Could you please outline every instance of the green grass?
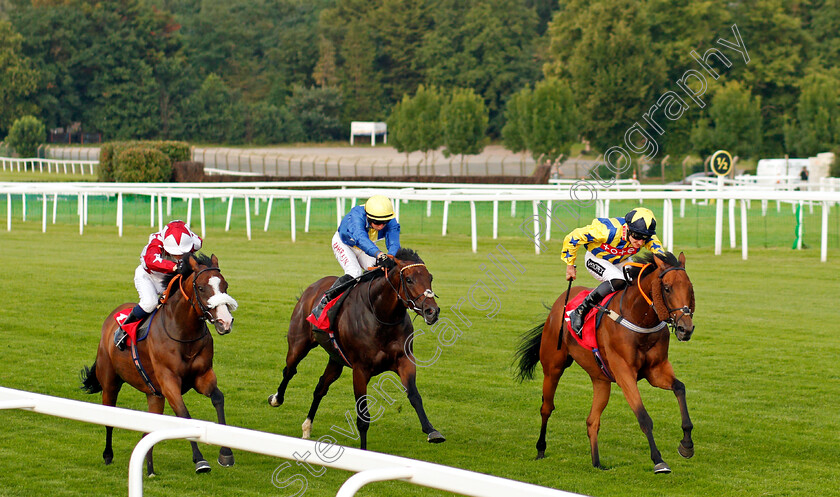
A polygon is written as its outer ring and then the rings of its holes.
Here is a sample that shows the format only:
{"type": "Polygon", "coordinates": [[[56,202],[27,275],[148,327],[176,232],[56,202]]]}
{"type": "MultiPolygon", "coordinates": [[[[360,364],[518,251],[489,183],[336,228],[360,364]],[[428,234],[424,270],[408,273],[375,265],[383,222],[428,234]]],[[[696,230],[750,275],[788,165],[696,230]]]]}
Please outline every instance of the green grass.
{"type": "MultiPolygon", "coordinates": [[[[557,232],[540,257],[517,227],[531,211],[520,203],[515,219],[503,203],[499,241],[490,240],[489,210],[482,210],[478,254],[470,253],[468,210],[452,204],[449,237],[440,237],[440,206],[426,219],[423,206],[413,202],[402,208],[403,245],[417,249],[434,275],[443,315],[455,319],[450,309],[480,280],[490,285],[482,267],[499,242],[527,269],[503,291],[496,291],[500,310],[492,319],[466,302],[461,309],[472,323],[433,366],[419,370],[418,385],[431,421],[448,439],[443,445],[428,445],[407,399],[399,398],[369,430],[369,449],[596,496],[687,496],[710,495],[745,496],[840,495],[840,424],[835,406],[840,395],[840,337],[833,316],[836,309],[837,213],[832,212],[829,264],[819,263],[819,249],[791,251],[793,217],[787,205],[777,214],[772,203],[765,220],[756,201],[750,214],[752,248],[747,262],[725,242],[723,256],[712,255],[713,206],[692,206],[677,224],[676,247],[685,252],[697,299],[696,332],[690,343],[672,342],[671,359],[678,377],[686,384],[688,403],[694,425],[695,457],[686,461],[675,452],[682,433],[674,394],[640,383],[641,395],[654,422],[655,439],[674,473],[654,476],[644,437],[617,386],[604,416],[600,438],[601,459],[608,471],[592,469],[584,422],[592,400],[589,378],[577,365],[570,368],[561,380],[548,434],[547,459],[535,461],[542,381],[515,383],[510,366],[519,335],[545,319],[545,309],[565,288],[557,232]]],[[[74,198],[61,204],[59,222],[41,233],[40,210],[35,203],[22,223],[18,198],[11,232],[0,230],[0,294],[6,298],[0,317],[0,385],[95,403],[100,398],[80,392],[77,371],[94,360],[101,322],[116,304],[137,298],[131,277],[149,233],[148,204],[136,199],[136,213],[127,207],[125,236],[118,238],[113,223],[113,199],[92,210],[84,235],[79,235],[74,198]]],[[[285,333],[297,294],[314,279],[338,272],[328,241],[335,222],[334,204],[313,204],[313,232],[304,233],[299,205],[297,243],[288,240],[288,203],[275,206],[270,231],[262,231],[262,216],[253,221],[253,240],[245,240],[243,213],[236,213],[229,233],[224,230],[225,204],[209,208],[205,252],[217,254],[233,295],[240,303],[233,334],[215,338],[215,365],[231,425],[298,437],[316,383],[327,361],[325,352],[316,349],[301,365],[281,408],[270,408],[265,400],[278,384],[286,350],[285,333]]],[[[115,429],[113,466],[103,465],[104,428],[16,410],[0,412],[0,496],[125,495],[129,455],[140,434],[115,429]]],[[[294,490],[274,488],[270,478],[282,460],[238,451],[234,468],[215,467],[210,475],[195,475],[186,441],[167,441],[155,446],[157,477],[144,480],[146,496],[291,495],[294,490]]],[[[344,413],[353,406],[351,375],[345,372],[322,403],[312,431],[315,439],[344,424],[344,413]]],[[[309,496],[333,495],[350,473],[331,469],[317,479],[297,466],[284,472],[307,475],[309,496]]],[[[365,487],[358,496],[444,495],[437,491],[389,481],[365,487]]],[[[210,401],[191,391],[185,399],[194,417],[216,420],[210,401]]],[[[126,386],[119,406],[145,411],[145,397],[126,386]]],[[[415,342],[418,358],[430,358],[436,343],[429,332],[415,342]]],[[[808,227],[808,245],[819,246],[818,231],[808,227]]],[[[176,201],[172,217],[184,217],[185,207],[176,201]]],[[[202,446],[207,459],[214,460],[218,448],[202,446]]],[[[0,196],[0,213],[6,209],[5,196],[0,196]]],[[[587,274],[578,281],[593,284],[587,274]]]]}

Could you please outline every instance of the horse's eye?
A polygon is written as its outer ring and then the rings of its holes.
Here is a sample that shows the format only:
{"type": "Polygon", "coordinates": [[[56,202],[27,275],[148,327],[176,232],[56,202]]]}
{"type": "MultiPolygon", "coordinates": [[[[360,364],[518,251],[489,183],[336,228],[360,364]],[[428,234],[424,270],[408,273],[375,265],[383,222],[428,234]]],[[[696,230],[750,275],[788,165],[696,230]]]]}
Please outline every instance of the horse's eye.
{"type": "Polygon", "coordinates": [[[671,291],[671,287],[667,285],[664,285],[664,289],[665,293],[670,293],[671,291]]]}
{"type": "Polygon", "coordinates": [[[413,284],[413,282],[412,278],[408,277],[406,279],[407,284],[413,284]]]}
{"type": "Polygon", "coordinates": [[[199,292],[204,292],[205,288],[206,287],[200,286],[197,287],[199,292]]]}

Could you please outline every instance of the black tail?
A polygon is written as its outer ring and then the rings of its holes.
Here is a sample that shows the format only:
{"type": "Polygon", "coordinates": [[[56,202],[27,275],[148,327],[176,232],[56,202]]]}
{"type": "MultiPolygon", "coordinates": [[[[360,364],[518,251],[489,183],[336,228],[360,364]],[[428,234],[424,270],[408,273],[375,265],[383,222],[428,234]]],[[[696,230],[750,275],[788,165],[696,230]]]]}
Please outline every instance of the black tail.
{"type": "Polygon", "coordinates": [[[527,379],[533,379],[535,366],[539,361],[539,355],[543,331],[545,324],[544,322],[525,333],[520,338],[520,342],[515,354],[514,362],[518,361],[518,371],[516,374],[517,381],[521,382],[527,379]]]}
{"type": "Polygon", "coordinates": [[[95,361],[91,368],[85,366],[80,372],[80,379],[82,383],[81,389],[90,394],[101,392],[102,388],[96,376],[96,363],[95,361]]]}

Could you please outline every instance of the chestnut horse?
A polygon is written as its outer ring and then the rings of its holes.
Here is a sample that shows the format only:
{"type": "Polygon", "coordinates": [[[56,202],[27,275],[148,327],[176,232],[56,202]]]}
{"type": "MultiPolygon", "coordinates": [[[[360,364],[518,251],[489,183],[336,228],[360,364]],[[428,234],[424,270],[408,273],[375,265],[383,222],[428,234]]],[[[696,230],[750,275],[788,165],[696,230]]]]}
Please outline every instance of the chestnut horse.
{"type": "MultiPolygon", "coordinates": [[[[430,423],[424,411],[422,400],[415,383],[416,365],[413,354],[413,325],[407,310],[415,311],[430,326],[437,321],[440,311],[431,288],[432,277],[422,260],[412,249],[402,248],[395,255],[396,266],[389,270],[378,268],[382,275],[363,282],[351,289],[331,326],[352,368],[358,434],[361,448],[367,449],[367,433],[371,419],[367,409],[367,387],[371,378],[386,371],[393,371],[398,374],[411,404],[418,416],[428,442],[439,443],[446,440],[430,423]]],[[[288,348],[282,380],[275,394],[269,395],[268,402],[273,408],[282,405],[288,383],[297,372],[296,367],[318,343],[313,326],[305,319],[336,278],[327,276],[310,285],[299,298],[292,315],[287,336],[288,348]]],[[[339,378],[345,366],[342,360],[332,355],[315,389],[310,410],[302,426],[303,438],[310,438],[312,422],[322,398],[326,395],[331,384],[339,378]]]]}
{"type": "MultiPolygon", "coordinates": [[[[630,279],[626,288],[606,306],[640,330],[634,331],[604,315],[596,331],[597,342],[607,370],[612,372],[613,380],[602,370],[592,352],[582,347],[572,336],[567,324],[563,326],[565,292],[556,300],[545,322],[523,335],[517,354],[519,379],[532,378],[537,360],[541,363],[544,375],[541,412],[542,422],[537,448],[537,460],[545,457],[547,424],[554,407],[554,399],[558,381],[566,368],[576,361],[590,376],[594,391],[592,407],[586,421],[593,467],[602,469],[597,440],[601,415],[609,400],[612,380],[619,385],[648,441],[655,474],[671,472],[658,450],[652,434],[653,423],[643,405],[637,384],[644,377],[651,385],[674,392],[679,404],[684,436],[678,448],[679,454],[688,459],[694,454],[691,432],[693,427],[687,409],[684,384],[675,377],[668,355],[670,333],[668,328],[672,328],[678,341],[689,341],[694,329],[692,318],[695,308],[693,287],[685,271],[685,256],[681,253],[678,259],[670,253],[655,256],[650,254],[636,259],[641,265],[628,272],[630,279]],[[558,348],[558,335],[562,328],[563,336],[558,348]],[[652,331],[663,322],[668,324],[652,331]]],[[[574,287],[568,292],[575,296],[584,287],[574,287]]]]}
{"type": "MultiPolygon", "coordinates": [[[[220,335],[229,334],[233,320],[231,313],[237,306],[236,301],[226,293],[228,285],[220,271],[216,255],[183,255],[179,271],[166,277],[164,282],[169,289],[164,302],[153,315],[147,338],[136,344],[140,362],[156,392],[145,382],[132,360],[129,347],[122,352],[115,347],[113,337],[118,325],[113,316],[120,311],[135,306],[130,303],[120,305],[104,320],[96,360],[91,368],[86,367],[81,371],[82,389],[89,393],[102,392],[102,404],[115,407],[121,386],[125,382],[146,394],[149,412],[163,414],[165,399],[178,417],[191,418],[181,395],[192,389],[210,398],[216,410],[219,424],[225,424],[224,396],[217,386],[217,379],[212,367],[213,340],[204,321],[210,321],[220,335]]],[[[207,472],[211,469],[195,442],[190,442],[197,474],[207,472]]],[[[112,440],[113,427],[107,425],[105,450],[102,455],[106,465],[113,460],[112,440]]],[[[218,460],[223,467],[235,464],[232,450],[222,446],[218,460]]],[[[154,474],[151,448],[146,457],[148,475],[154,474]]]]}

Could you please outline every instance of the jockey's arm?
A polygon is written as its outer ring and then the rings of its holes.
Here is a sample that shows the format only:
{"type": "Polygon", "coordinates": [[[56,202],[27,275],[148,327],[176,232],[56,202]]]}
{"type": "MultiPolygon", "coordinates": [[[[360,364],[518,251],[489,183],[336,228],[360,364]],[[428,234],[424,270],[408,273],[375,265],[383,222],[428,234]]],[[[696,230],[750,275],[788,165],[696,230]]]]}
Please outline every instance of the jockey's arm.
{"type": "Polygon", "coordinates": [[[388,254],[394,256],[400,248],[400,226],[396,219],[392,219],[387,224],[385,228],[385,238],[388,254]]]}
{"type": "Polygon", "coordinates": [[[162,244],[153,242],[147,246],[143,255],[143,259],[146,266],[149,270],[161,273],[171,273],[175,271],[177,267],[177,263],[164,257],[165,255],[162,244]]]}
{"type": "Polygon", "coordinates": [[[660,241],[656,235],[653,235],[650,240],[645,244],[645,248],[656,254],[664,254],[665,252],[663,248],[662,242],[660,241]]]}
{"type": "Polygon", "coordinates": [[[606,241],[608,236],[608,232],[601,222],[593,221],[593,224],[578,228],[570,232],[564,239],[561,255],[563,261],[569,266],[575,266],[578,250],[582,247],[586,250],[585,245],[594,242],[598,242],[602,243],[606,241]]]}

